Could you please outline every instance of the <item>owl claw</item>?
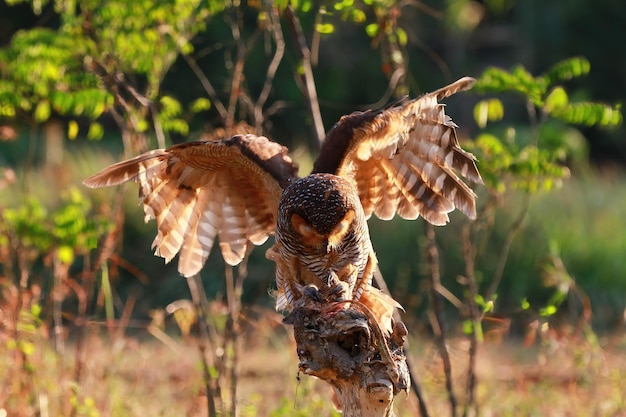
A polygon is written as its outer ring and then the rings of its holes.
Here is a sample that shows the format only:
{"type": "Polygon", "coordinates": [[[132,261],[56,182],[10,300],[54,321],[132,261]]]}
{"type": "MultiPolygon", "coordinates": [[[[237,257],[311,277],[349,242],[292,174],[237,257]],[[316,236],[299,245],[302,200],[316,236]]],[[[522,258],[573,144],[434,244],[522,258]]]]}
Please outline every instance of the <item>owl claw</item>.
{"type": "Polygon", "coordinates": [[[303,288],[303,295],[314,301],[322,303],[324,300],[317,286],[313,285],[314,284],[310,284],[303,288]]]}
{"type": "Polygon", "coordinates": [[[340,296],[341,300],[343,300],[343,294],[345,294],[345,289],[343,285],[339,284],[330,291],[328,295],[329,295],[329,297],[333,296],[337,294],[340,296]]]}

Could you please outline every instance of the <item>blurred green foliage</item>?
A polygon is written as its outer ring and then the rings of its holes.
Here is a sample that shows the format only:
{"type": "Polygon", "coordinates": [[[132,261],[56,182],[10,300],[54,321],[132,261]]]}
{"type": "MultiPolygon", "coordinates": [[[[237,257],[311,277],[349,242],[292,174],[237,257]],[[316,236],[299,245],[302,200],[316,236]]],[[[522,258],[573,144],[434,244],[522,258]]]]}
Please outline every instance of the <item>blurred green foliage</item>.
{"type": "MultiPolygon", "coordinates": [[[[574,171],[588,171],[587,126],[621,126],[621,106],[594,102],[582,77],[599,68],[577,51],[565,56],[542,56],[539,75],[533,75],[538,65],[524,62],[511,39],[510,29],[522,27],[544,6],[511,0],[478,2],[459,0],[438,4],[420,3],[418,7],[386,0],[325,2],[302,1],[292,2],[312,45],[317,87],[327,128],[341,115],[367,103],[385,104],[392,96],[414,95],[463,73],[481,74],[474,91],[482,96],[478,99],[469,95],[451,101],[449,114],[474,138],[463,145],[477,155],[487,188],[479,190],[481,205],[504,203],[505,210],[494,217],[494,242],[488,244],[478,275],[486,286],[498,247],[506,234],[505,221],[517,207],[507,205],[521,195],[531,194],[544,202],[544,192],[553,191],[574,171]],[[494,46],[478,35],[506,22],[502,46],[494,46]],[[485,64],[502,61],[501,56],[508,57],[509,70],[485,64]],[[469,56],[476,47],[485,55],[469,56]],[[470,123],[472,107],[476,127],[470,123]]],[[[265,3],[187,0],[144,0],[136,2],[64,1],[15,1],[6,3],[28,5],[37,17],[48,12],[58,18],[58,23],[17,30],[0,50],[0,124],[37,130],[48,122],[61,120],[69,139],[79,139],[67,147],[70,154],[85,144],[80,139],[104,139],[97,149],[117,143],[119,131],[143,135],[160,145],[202,135],[204,128],[224,125],[220,104],[236,119],[251,122],[254,98],[262,95],[279,40],[272,34],[274,9],[265,3]],[[194,62],[207,78],[203,79],[190,69],[194,62]],[[242,65],[239,85],[232,74],[242,65]]],[[[51,252],[68,264],[78,253],[87,254],[110,225],[85,203],[90,200],[71,187],[61,202],[50,203],[32,196],[54,192],[49,187],[24,193],[23,200],[5,208],[2,224],[5,246],[9,236],[33,249],[35,259],[51,252]]],[[[267,103],[261,103],[264,132],[305,156],[313,145],[302,128],[311,122],[298,76],[303,66],[292,51],[294,40],[286,37],[286,56],[277,68],[267,103]]],[[[554,229],[535,218],[530,205],[530,220],[513,247],[497,303],[519,303],[519,297],[531,295],[540,284],[537,248],[556,238],[564,249],[572,243],[553,236],[571,228],[555,220],[554,229]],[[524,233],[536,226],[546,231],[538,243],[524,233]],[[532,278],[516,278],[519,273],[532,278]]],[[[374,223],[374,238],[385,242],[376,246],[383,270],[392,287],[410,287],[415,299],[425,271],[413,254],[420,248],[419,223],[404,228],[388,238],[398,226],[374,223]]],[[[125,233],[124,257],[155,279],[150,291],[155,304],[169,303],[184,291],[171,265],[163,269],[161,260],[150,257],[151,225],[141,225],[141,212],[132,201],[125,233]]],[[[272,280],[272,267],[265,265],[261,249],[253,255],[245,297],[258,302],[272,280]]],[[[446,249],[446,267],[452,277],[463,272],[456,225],[437,232],[446,249]]],[[[223,265],[214,253],[203,273],[211,294],[222,292],[223,265]]],[[[586,274],[604,269],[621,246],[608,248],[610,255],[595,254],[602,264],[588,258],[590,267],[574,262],[586,274]]],[[[88,196],[97,202],[97,212],[109,207],[113,191],[88,196]]],[[[82,163],[85,175],[111,162],[92,159],[82,163]]],[[[575,1],[566,8],[572,15],[584,6],[575,1]]],[[[568,271],[579,280],[587,279],[568,263],[568,271]]],[[[141,146],[134,148],[124,141],[125,153],[135,153],[141,146]]],[[[30,139],[29,146],[40,148],[38,139],[30,139]]],[[[288,2],[277,2],[279,14],[288,2]]],[[[284,19],[277,27],[287,34],[284,19]]],[[[22,166],[32,170],[29,159],[22,166]]]]}

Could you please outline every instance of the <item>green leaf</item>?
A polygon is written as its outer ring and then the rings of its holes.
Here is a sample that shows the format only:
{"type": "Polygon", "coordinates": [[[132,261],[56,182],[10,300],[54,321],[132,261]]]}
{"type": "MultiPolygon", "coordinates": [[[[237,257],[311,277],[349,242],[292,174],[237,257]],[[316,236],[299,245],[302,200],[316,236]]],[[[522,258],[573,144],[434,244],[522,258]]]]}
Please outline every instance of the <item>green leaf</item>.
{"type": "Polygon", "coordinates": [[[160,100],[161,108],[160,113],[160,117],[171,118],[178,116],[182,113],[182,107],[179,101],[174,98],[170,96],[163,96],[160,100]]]}
{"type": "Polygon", "coordinates": [[[473,321],[471,320],[464,320],[463,323],[463,333],[467,335],[471,335],[473,332],[474,328],[473,321]]]}
{"type": "Polygon", "coordinates": [[[34,114],[35,122],[36,120],[39,124],[48,120],[51,114],[51,108],[49,100],[41,100],[36,107],[34,114]]]}
{"type": "Polygon", "coordinates": [[[60,246],[57,251],[57,256],[59,260],[63,263],[67,265],[72,264],[74,260],[74,251],[72,247],[66,246],[60,246]]]}
{"type": "Polygon", "coordinates": [[[315,29],[318,33],[323,34],[329,34],[333,33],[335,29],[333,24],[331,23],[318,23],[315,25],[315,29]]]}
{"type": "Polygon", "coordinates": [[[190,104],[190,108],[191,112],[195,113],[199,113],[203,111],[209,110],[211,106],[211,103],[209,99],[205,98],[199,98],[195,100],[190,104]]]}
{"type": "Polygon", "coordinates": [[[557,108],[566,106],[568,103],[568,96],[565,90],[562,87],[558,86],[553,89],[546,98],[544,108],[548,112],[550,112],[557,108]]]}
{"type": "Polygon", "coordinates": [[[187,135],[189,132],[189,124],[185,120],[178,118],[174,119],[167,119],[162,121],[162,126],[163,130],[170,132],[174,132],[178,133],[182,135],[187,135]]]}
{"type": "Polygon", "coordinates": [[[524,298],[521,303],[521,306],[522,310],[528,310],[530,308],[530,304],[527,298],[524,298]]]}
{"type": "Polygon", "coordinates": [[[483,296],[481,294],[477,294],[474,299],[475,303],[479,306],[482,307],[485,305],[485,301],[483,296]]]}
{"type": "Polygon", "coordinates": [[[477,103],[474,108],[474,117],[478,126],[482,128],[486,127],[488,121],[497,121],[502,119],[504,115],[504,108],[501,101],[498,99],[490,99],[488,100],[483,100],[477,103]]]}
{"type": "Polygon", "coordinates": [[[351,18],[353,22],[357,23],[361,23],[365,22],[367,18],[365,12],[364,12],[356,8],[351,11],[351,18]]]}
{"type": "Polygon", "coordinates": [[[102,138],[104,134],[104,130],[101,124],[96,122],[92,122],[89,127],[87,135],[88,139],[93,140],[98,140],[102,138]]]}
{"type": "Polygon", "coordinates": [[[585,57],[574,57],[572,58],[566,59],[555,64],[546,71],[543,76],[551,83],[568,80],[588,74],[590,70],[590,63],[585,57]]]}
{"type": "Polygon", "coordinates": [[[403,29],[398,27],[395,32],[397,37],[398,44],[402,46],[406,46],[408,42],[408,38],[407,34],[403,29]]]}
{"type": "Polygon", "coordinates": [[[104,262],[101,268],[101,291],[104,299],[105,309],[105,315],[108,322],[114,321],[114,309],[112,289],[109,277],[108,264],[104,262]]]}
{"type": "Polygon", "coordinates": [[[376,23],[370,23],[372,24],[368,24],[365,28],[367,35],[373,38],[378,34],[379,29],[379,25],[376,23]]]}
{"type": "Polygon", "coordinates": [[[21,352],[26,356],[31,356],[35,351],[35,346],[32,342],[24,340],[19,340],[19,344],[21,352]]]}
{"type": "Polygon", "coordinates": [[[77,122],[74,120],[70,120],[68,123],[68,138],[72,140],[76,138],[78,134],[79,130],[79,126],[77,122]]]}
{"type": "Polygon", "coordinates": [[[613,107],[603,104],[586,102],[580,103],[571,103],[565,106],[556,108],[550,112],[551,116],[572,124],[577,124],[589,126],[598,125],[617,125],[622,122],[623,117],[619,107],[613,107]]]}
{"type": "Polygon", "coordinates": [[[139,132],[146,132],[149,128],[149,123],[144,119],[139,119],[137,123],[136,130],[139,132]]]}
{"type": "Polygon", "coordinates": [[[31,315],[35,318],[39,318],[40,315],[42,310],[41,306],[38,304],[32,304],[31,307],[31,315]]]}
{"type": "Polygon", "coordinates": [[[349,8],[354,6],[354,0],[341,0],[343,1],[339,1],[333,5],[334,9],[339,11],[344,9],[349,8]]]}
{"type": "Polygon", "coordinates": [[[549,305],[544,308],[540,309],[540,315],[543,317],[549,317],[553,315],[557,312],[557,307],[553,305],[549,305]]]}

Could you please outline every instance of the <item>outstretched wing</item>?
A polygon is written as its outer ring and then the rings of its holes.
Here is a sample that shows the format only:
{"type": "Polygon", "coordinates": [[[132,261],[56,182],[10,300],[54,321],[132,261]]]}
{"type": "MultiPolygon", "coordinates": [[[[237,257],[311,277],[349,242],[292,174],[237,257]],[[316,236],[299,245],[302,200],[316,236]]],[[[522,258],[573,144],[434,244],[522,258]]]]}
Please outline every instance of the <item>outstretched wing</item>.
{"type": "Polygon", "coordinates": [[[188,277],[198,273],[203,266],[218,235],[220,248],[225,261],[232,266],[241,262],[250,244],[260,245],[274,232],[278,203],[284,186],[296,175],[296,166],[287,155],[286,148],[266,138],[252,135],[239,135],[228,139],[212,142],[193,142],[177,145],[165,150],[155,150],[113,165],[83,182],[90,187],[113,186],[130,180],[139,183],[139,194],[144,206],[145,220],[156,219],[158,232],[153,242],[154,252],[168,262],[180,252],[178,270],[183,276],[188,277]]]}
{"type": "Polygon", "coordinates": [[[432,224],[443,225],[449,220],[448,213],[457,208],[471,218],[476,218],[475,193],[458,177],[460,175],[474,182],[483,183],[477,168],[474,156],[461,148],[456,135],[456,126],[445,112],[440,100],[472,86],[475,80],[465,77],[441,89],[400,105],[377,111],[356,112],[341,119],[329,132],[314,166],[314,172],[326,172],[352,179],[356,185],[366,216],[373,214],[382,219],[390,219],[397,213],[404,219],[415,219],[420,215],[432,224]]]}

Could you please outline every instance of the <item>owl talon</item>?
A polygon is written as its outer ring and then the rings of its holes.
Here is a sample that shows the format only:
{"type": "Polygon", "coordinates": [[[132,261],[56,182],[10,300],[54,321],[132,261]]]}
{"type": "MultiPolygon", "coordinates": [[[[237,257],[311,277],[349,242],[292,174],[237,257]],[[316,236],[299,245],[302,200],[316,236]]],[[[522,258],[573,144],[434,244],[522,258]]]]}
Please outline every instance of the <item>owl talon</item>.
{"type": "Polygon", "coordinates": [[[303,295],[314,301],[322,303],[324,300],[319,290],[316,285],[310,284],[303,288],[303,295]]]}
{"type": "Polygon", "coordinates": [[[346,290],[343,285],[339,284],[328,293],[329,297],[336,295],[340,295],[342,300],[344,298],[343,295],[344,293],[345,295],[346,290]]]}

